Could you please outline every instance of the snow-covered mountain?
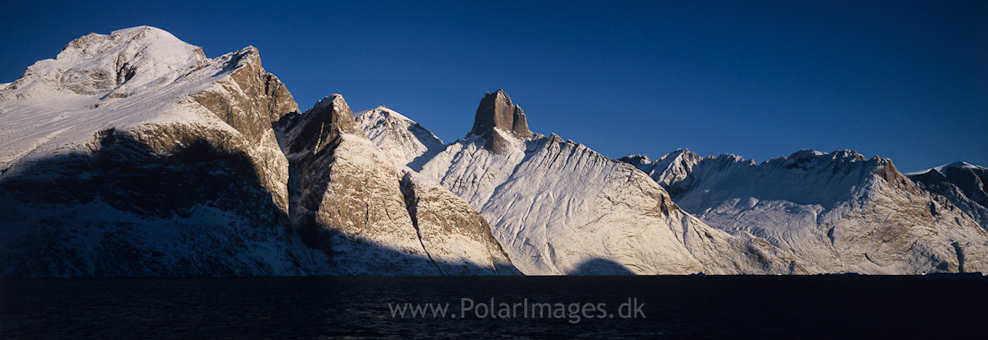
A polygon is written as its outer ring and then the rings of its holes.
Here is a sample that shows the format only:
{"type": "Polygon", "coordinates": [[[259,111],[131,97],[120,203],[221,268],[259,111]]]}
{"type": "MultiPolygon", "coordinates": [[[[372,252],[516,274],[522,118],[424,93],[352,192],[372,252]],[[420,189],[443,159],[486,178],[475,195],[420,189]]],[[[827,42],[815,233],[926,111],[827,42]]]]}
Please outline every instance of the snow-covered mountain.
{"type": "Polygon", "coordinates": [[[18,80],[0,87],[0,277],[347,275],[604,274],[770,274],[837,273],[909,274],[929,272],[988,271],[988,196],[985,192],[986,169],[960,162],[905,176],[887,159],[864,157],[852,151],[819,152],[806,150],[759,164],[733,155],[703,158],[683,148],[653,161],[640,154],[612,160],[581,144],[529,131],[525,112],[500,90],[482,97],[471,132],[448,145],[414,121],[383,106],[354,115],[341,95],[328,96],[303,114],[279,78],[263,70],[257,49],[250,47],[214,58],[160,29],[144,26],[101,34],[91,34],[72,41],[55,58],[34,63],[18,80]]]}
{"type": "MultiPolygon", "coordinates": [[[[563,140],[555,134],[549,137],[529,131],[524,113],[502,90],[485,95],[478,108],[474,127],[465,138],[452,143],[423,165],[421,175],[439,183],[465,200],[488,219],[495,235],[518,268],[527,274],[601,274],[605,273],[682,274],[701,272],[714,273],[788,273],[801,271],[799,264],[792,261],[791,255],[760,239],[748,236],[736,236],[711,228],[679,209],[662,188],[632,166],[609,159],[580,144],[563,140]]],[[[386,150],[396,148],[385,144],[398,138],[382,138],[379,147],[386,150]]]]}
{"type": "Polygon", "coordinates": [[[925,171],[906,174],[909,178],[918,183],[925,189],[942,195],[968,215],[978,222],[984,229],[988,230],[988,194],[986,194],[986,183],[988,183],[988,168],[974,165],[963,162],[957,162],[936,167],[925,171]]]}
{"type": "Polygon", "coordinates": [[[295,244],[286,226],[288,165],[269,126],[283,115],[298,108],[282,82],[262,69],[257,49],[250,47],[209,60],[198,47],[184,43],[165,31],[147,26],[115,31],[109,35],[89,34],[71,42],[54,59],[42,60],[29,67],[21,78],[0,88],[0,196],[3,219],[0,259],[3,276],[175,276],[198,275],[293,275],[309,273],[307,264],[316,259],[295,244]]]}
{"type": "MultiPolygon", "coordinates": [[[[445,190],[438,190],[406,169],[400,173],[394,164],[395,160],[373,144],[357,126],[350,108],[339,94],[324,99],[301,116],[288,116],[279,128],[284,131],[285,149],[294,171],[292,220],[306,244],[324,252],[329,259],[327,272],[335,274],[377,275],[384,274],[415,275],[516,273],[500,246],[492,237],[487,222],[464,202],[445,190]]],[[[380,118],[388,119],[390,115],[386,114],[380,118]]]]}
{"type": "Polygon", "coordinates": [[[680,149],[664,155],[654,162],[644,155],[630,155],[620,158],[619,160],[633,165],[644,172],[657,182],[673,196],[676,196],[686,189],[693,179],[691,171],[693,166],[701,160],[699,156],[691,152],[687,149],[680,149]]]}
{"type": "Polygon", "coordinates": [[[357,125],[375,145],[381,147],[383,152],[399,166],[407,165],[414,169],[419,169],[423,163],[445,148],[443,141],[414,121],[384,106],[380,106],[374,109],[355,113],[357,125]]]}
{"type": "Polygon", "coordinates": [[[492,237],[485,221],[463,201],[401,171],[359,131],[342,98],[324,101],[302,116],[290,93],[275,76],[264,71],[256,48],[251,47],[211,59],[203,51],[159,29],[144,26],[101,34],[90,34],[70,42],[55,59],[36,62],[15,82],[0,85],[0,243],[0,276],[17,277],[295,275],[322,274],[447,274],[510,273],[514,270],[492,237]],[[324,119],[338,119],[346,128],[327,140],[324,119]],[[280,138],[272,127],[291,121],[299,128],[280,138]],[[351,244],[325,238],[324,229],[351,239],[351,244]],[[292,221],[304,221],[316,212],[318,223],[297,225],[292,221]],[[383,240],[376,249],[360,242],[383,240]],[[354,229],[375,237],[354,237],[354,229]],[[365,224],[345,224],[368,218],[365,224]],[[382,257],[360,257],[371,252],[382,257]]]}
{"type": "Polygon", "coordinates": [[[929,272],[988,271],[988,234],[960,209],[940,196],[925,191],[897,171],[890,160],[875,157],[867,159],[853,151],[835,151],[830,154],[806,150],[759,164],[733,155],[701,158],[688,150],[678,150],[652,162],[637,155],[622,158],[649,174],[658,183],[674,194],[673,199],[680,207],[698,217],[709,225],[736,235],[751,235],[767,239],[774,245],[793,253],[796,260],[812,273],[852,272],[876,274],[908,274],[929,272]]]}

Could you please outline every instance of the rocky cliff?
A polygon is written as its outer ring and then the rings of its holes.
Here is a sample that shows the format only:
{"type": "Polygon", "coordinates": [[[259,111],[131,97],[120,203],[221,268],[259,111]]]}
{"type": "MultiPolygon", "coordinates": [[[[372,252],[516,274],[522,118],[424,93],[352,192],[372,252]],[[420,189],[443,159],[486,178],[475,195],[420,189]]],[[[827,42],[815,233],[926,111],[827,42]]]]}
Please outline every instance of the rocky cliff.
{"type": "Polygon", "coordinates": [[[490,231],[482,218],[465,204],[435,190],[405,171],[404,176],[389,158],[367,138],[362,130],[358,130],[351,110],[341,95],[333,95],[318,102],[313,108],[298,116],[288,116],[278,128],[284,133],[285,147],[295,175],[292,216],[293,224],[308,246],[322,251],[331,260],[326,270],[334,274],[384,274],[399,275],[480,274],[515,273],[497,243],[490,243],[490,231]]]}
{"type": "Polygon", "coordinates": [[[356,274],[506,274],[517,273],[490,234],[485,220],[465,203],[403,172],[365,137],[340,96],[325,100],[303,115],[279,78],[263,70],[257,49],[250,47],[209,60],[196,46],[192,46],[159,29],[143,26],[102,35],[94,33],[72,41],[55,59],[36,62],[16,82],[0,85],[0,216],[0,277],[232,276],[356,274]]]}
{"type": "Polygon", "coordinates": [[[425,163],[421,175],[437,182],[466,201],[489,221],[494,234],[517,267],[527,274],[684,274],[700,272],[715,273],[791,273],[800,271],[799,264],[793,262],[790,255],[757,238],[736,236],[709,227],[679,209],[661,187],[632,166],[609,159],[580,144],[530,132],[521,109],[501,90],[485,95],[479,104],[474,127],[464,139],[453,142],[425,163]]]}
{"type": "Polygon", "coordinates": [[[917,183],[923,188],[931,192],[941,195],[951,203],[980,224],[984,229],[988,230],[988,193],[986,193],[986,182],[988,182],[988,168],[973,165],[963,162],[953,163],[933,168],[926,171],[908,174],[909,178],[917,183]]]}
{"type": "Polygon", "coordinates": [[[528,129],[527,120],[523,111],[518,105],[513,104],[510,98],[503,90],[499,89],[493,93],[487,93],[481,101],[475,115],[475,121],[470,134],[481,137],[489,142],[484,145],[490,150],[496,152],[505,152],[513,140],[529,138],[535,135],[528,129]]]}
{"type": "Polygon", "coordinates": [[[270,124],[298,108],[283,84],[262,68],[257,50],[251,47],[208,60],[199,48],[185,43],[164,31],[146,26],[106,34],[91,34],[73,41],[53,60],[43,60],[29,67],[22,78],[0,89],[2,151],[0,185],[3,215],[12,217],[3,221],[3,276],[184,276],[207,275],[307,275],[315,258],[296,245],[287,220],[288,162],[281,153],[270,124]]]}
{"type": "Polygon", "coordinates": [[[34,63],[18,80],[0,87],[0,277],[359,275],[595,274],[785,274],[853,272],[875,274],[988,271],[986,169],[960,162],[904,177],[889,160],[845,150],[826,153],[804,150],[759,164],[732,154],[704,158],[682,148],[653,161],[641,154],[612,160],[581,144],[530,132],[524,111],[501,89],[483,96],[471,131],[448,145],[414,121],[384,106],[354,115],[341,95],[327,97],[302,114],[284,84],[262,67],[257,48],[250,47],[214,58],[164,31],[144,26],[101,34],[90,34],[70,42],[55,58],[34,63]]]}

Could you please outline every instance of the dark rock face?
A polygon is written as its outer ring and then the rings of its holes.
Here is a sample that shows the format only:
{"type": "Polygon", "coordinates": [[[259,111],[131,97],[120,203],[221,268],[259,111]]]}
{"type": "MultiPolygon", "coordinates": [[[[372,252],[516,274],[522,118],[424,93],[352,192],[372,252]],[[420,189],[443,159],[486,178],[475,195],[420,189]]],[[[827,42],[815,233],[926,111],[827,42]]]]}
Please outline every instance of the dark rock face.
{"type": "Polygon", "coordinates": [[[101,132],[96,148],[93,153],[78,153],[37,162],[0,181],[0,187],[16,200],[49,204],[75,203],[80,204],[88,203],[98,198],[116,209],[143,215],[167,218],[174,215],[189,216],[198,205],[210,205],[227,209],[235,209],[251,202],[241,198],[255,196],[245,191],[265,192],[254,170],[251,158],[243,151],[221,142],[237,140],[238,136],[231,135],[225,131],[193,126],[167,126],[138,134],[112,129],[101,132]],[[156,134],[176,144],[175,149],[165,153],[140,139],[156,134]],[[232,196],[225,196],[220,193],[237,193],[232,196]]]}
{"type": "Polygon", "coordinates": [[[620,158],[617,160],[619,161],[630,164],[643,171],[647,173],[652,167],[652,162],[647,155],[635,154],[633,155],[627,155],[620,158]]]}
{"type": "Polygon", "coordinates": [[[387,273],[411,275],[416,273],[439,274],[432,263],[415,247],[419,245],[413,230],[402,225],[410,226],[411,222],[399,191],[398,178],[390,164],[378,159],[353,159],[354,153],[372,152],[366,146],[371,145],[361,131],[356,130],[352,113],[342,96],[335,94],[321,100],[312,108],[301,115],[288,117],[275,128],[284,131],[284,146],[294,175],[292,191],[291,213],[293,226],[307,246],[320,251],[328,257],[330,274],[348,274],[365,275],[377,273],[387,273]],[[382,242],[381,237],[382,232],[390,236],[390,243],[382,242]],[[393,246],[393,250],[384,249],[384,245],[393,246]]]}
{"type": "Polygon", "coordinates": [[[493,131],[497,129],[516,138],[528,138],[534,135],[529,129],[524,112],[520,107],[512,103],[511,99],[503,90],[499,89],[493,93],[487,93],[480,103],[476,113],[474,126],[470,133],[474,135],[483,136],[490,142],[489,147],[496,151],[503,150],[507,143],[503,136],[493,131]]]}
{"type": "Polygon", "coordinates": [[[171,126],[169,136],[178,136],[186,146],[168,154],[160,154],[129,132],[107,130],[99,141],[99,149],[91,154],[79,154],[37,162],[0,182],[0,201],[14,214],[21,214],[31,231],[10,241],[0,255],[3,276],[15,277],[221,276],[295,275],[308,273],[303,256],[293,249],[286,216],[271,197],[254,170],[254,160],[241,150],[229,149],[215,142],[233,139],[223,131],[204,129],[185,130],[171,126]],[[288,262],[264,261],[264,256],[281,257],[288,262]],[[32,195],[40,187],[47,188],[42,195],[32,195]],[[44,209],[45,213],[32,213],[31,208],[44,209]]]}
{"type": "MultiPolygon", "coordinates": [[[[285,133],[285,147],[294,175],[293,202],[291,211],[294,227],[308,246],[322,251],[339,265],[355,268],[354,264],[344,263],[355,253],[344,249],[356,247],[351,244],[370,240],[364,237],[374,233],[375,227],[386,223],[395,229],[406,220],[410,223],[398,189],[397,177],[393,168],[387,168],[372,161],[366,164],[351,164],[348,151],[361,148],[363,133],[356,130],[353,116],[349,107],[341,95],[335,94],[318,102],[313,108],[298,116],[288,116],[277,128],[285,133]]],[[[391,267],[400,268],[402,263],[392,263],[389,268],[367,266],[354,272],[360,274],[364,270],[387,270],[391,267]]],[[[399,237],[411,243],[414,234],[409,230],[399,237]]],[[[397,262],[403,262],[405,258],[393,258],[397,262]]],[[[413,249],[398,249],[409,253],[413,249]]]]}
{"type": "MultiPolygon", "coordinates": [[[[0,171],[0,216],[18,217],[0,222],[0,277],[231,276],[302,275],[313,273],[312,251],[300,246],[290,227],[287,192],[288,164],[278,145],[271,123],[298,109],[291,95],[275,76],[263,70],[256,49],[251,47],[208,61],[197,48],[190,59],[201,60],[197,67],[162,76],[186,86],[199,86],[197,90],[175,89],[148,77],[147,70],[122,65],[119,74],[106,76],[125,85],[140,76],[148,87],[137,88],[89,86],[90,82],[77,83],[70,91],[89,94],[97,98],[118,98],[97,104],[116,105],[146,105],[145,95],[174,96],[174,102],[161,101],[134,111],[136,115],[159,111],[184,110],[209,118],[208,123],[163,117],[151,123],[126,125],[110,121],[86,143],[63,152],[16,163],[0,171]],[[199,79],[210,80],[193,85],[199,79]]],[[[93,39],[104,41],[111,38],[93,34],[69,45],[79,45],[93,39]]],[[[106,110],[102,105],[89,106],[96,118],[106,110]]],[[[155,29],[142,29],[135,39],[156,33],[155,29]]],[[[25,76],[21,83],[46,80],[25,76]]],[[[16,101],[19,97],[8,94],[7,100],[16,101]]]]}
{"type": "Polygon", "coordinates": [[[214,90],[207,90],[194,94],[193,98],[212,112],[229,125],[243,134],[251,143],[259,143],[263,135],[270,132],[272,123],[276,122],[285,114],[298,111],[298,106],[284,84],[274,75],[265,71],[262,66],[258,50],[253,47],[248,47],[234,55],[229,63],[230,67],[237,68],[231,74],[231,78],[220,82],[224,85],[234,85],[242,90],[237,92],[214,90]]]}
{"type": "Polygon", "coordinates": [[[0,277],[270,276],[352,274],[367,275],[483,274],[516,273],[481,215],[446,190],[432,190],[429,183],[404,182],[394,163],[358,129],[348,104],[338,94],[324,99],[303,115],[285,85],[262,68],[257,49],[250,47],[209,60],[198,47],[186,44],[165,31],[150,27],[136,27],[105,35],[91,34],[70,43],[56,59],[36,63],[19,80],[0,89],[0,126],[28,121],[57,121],[63,125],[26,125],[22,133],[0,136],[0,271],[0,277]],[[45,101],[57,101],[61,92],[90,98],[54,110],[45,101]],[[41,132],[53,133],[43,148],[22,142],[41,132]],[[10,159],[10,151],[25,153],[10,159]],[[82,118],[53,120],[74,115],[82,118]]]}
{"type": "Polygon", "coordinates": [[[986,193],[985,183],[988,182],[988,169],[980,168],[976,169],[972,169],[953,167],[949,167],[945,169],[946,173],[945,177],[947,181],[957,186],[968,198],[984,207],[988,207],[988,193],[986,193]]]}
{"type": "Polygon", "coordinates": [[[288,144],[292,153],[299,152],[310,147],[313,154],[321,152],[334,140],[343,134],[352,134],[357,133],[356,124],[348,105],[338,93],[318,101],[315,106],[299,117],[288,126],[283,127],[289,134],[288,144]]]}
{"type": "Polygon", "coordinates": [[[984,229],[988,230],[988,195],[985,184],[988,180],[988,169],[964,164],[952,164],[944,167],[940,170],[932,169],[923,173],[909,176],[909,178],[927,190],[941,195],[979,223],[984,229]]]}

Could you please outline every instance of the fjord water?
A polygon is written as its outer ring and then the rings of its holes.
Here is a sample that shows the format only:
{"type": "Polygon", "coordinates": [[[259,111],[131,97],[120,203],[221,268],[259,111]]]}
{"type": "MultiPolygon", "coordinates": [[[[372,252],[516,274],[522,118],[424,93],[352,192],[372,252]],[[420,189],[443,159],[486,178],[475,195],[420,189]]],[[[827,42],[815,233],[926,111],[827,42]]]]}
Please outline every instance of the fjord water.
{"type": "Polygon", "coordinates": [[[574,276],[566,277],[340,277],[0,280],[0,337],[8,339],[31,338],[272,338],[276,339],[365,338],[503,337],[544,338],[705,337],[709,338],[950,337],[972,335],[985,320],[988,297],[988,284],[982,277],[860,276],[574,276]],[[605,313],[591,312],[577,320],[567,310],[562,318],[517,315],[510,318],[479,317],[479,306],[522,303],[530,303],[592,304],[616,316],[597,318],[605,313]],[[393,307],[406,303],[450,304],[446,318],[393,316],[393,307]],[[628,310],[620,310],[630,297],[640,309],[631,319],[628,310]],[[469,298],[475,306],[469,312],[461,309],[469,298]]]}

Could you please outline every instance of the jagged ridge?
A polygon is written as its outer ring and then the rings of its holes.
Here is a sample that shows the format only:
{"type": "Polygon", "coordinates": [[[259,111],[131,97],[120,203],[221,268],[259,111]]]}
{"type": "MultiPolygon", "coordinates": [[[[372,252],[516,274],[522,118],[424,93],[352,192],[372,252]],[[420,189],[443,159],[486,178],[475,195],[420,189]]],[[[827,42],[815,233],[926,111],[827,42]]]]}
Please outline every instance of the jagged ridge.
{"type": "Polygon", "coordinates": [[[638,166],[650,172],[652,178],[675,194],[673,198],[680,207],[694,214],[711,226],[736,234],[749,234],[767,239],[774,245],[793,252],[797,260],[812,272],[853,272],[879,274],[910,274],[941,271],[985,271],[985,261],[970,261],[972,253],[985,254],[988,249],[986,234],[952,204],[938,196],[922,190],[897,171],[890,160],[875,157],[868,159],[850,149],[828,153],[804,150],[759,164],[734,155],[702,158],[688,151],[678,150],[663,157],[674,161],[658,161],[638,166]]]}
{"type": "Polygon", "coordinates": [[[349,108],[341,96],[328,97],[303,115],[283,84],[262,68],[257,49],[251,47],[210,60],[201,51],[154,27],[136,27],[107,35],[91,34],[71,42],[56,59],[37,62],[19,80],[0,89],[0,162],[0,212],[13,218],[0,222],[0,276],[34,277],[385,274],[511,274],[516,272],[491,236],[485,221],[462,201],[402,173],[357,128],[349,108]],[[453,237],[435,236],[435,229],[452,228],[463,231],[453,237]],[[464,251],[460,244],[477,244],[475,251],[464,251]],[[273,125],[285,128],[276,135],[273,125]]]}
{"type": "Polygon", "coordinates": [[[481,99],[474,128],[466,138],[452,143],[423,166],[422,174],[438,182],[468,202],[490,221],[494,233],[519,269],[528,274],[613,274],[630,272],[645,274],[683,274],[699,272],[722,273],[788,273],[799,270],[788,255],[765,242],[749,237],[736,237],[711,228],[678,209],[663,189],[634,167],[607,158],[580,144],[563,141],[559,136],[534,134],[524,137],[506,130],[519,125],[506,119],[491,124],[491,112],[502,110],[495,117],[509,118],[509,107],[515,107],[500,90],[481,99]]]}

